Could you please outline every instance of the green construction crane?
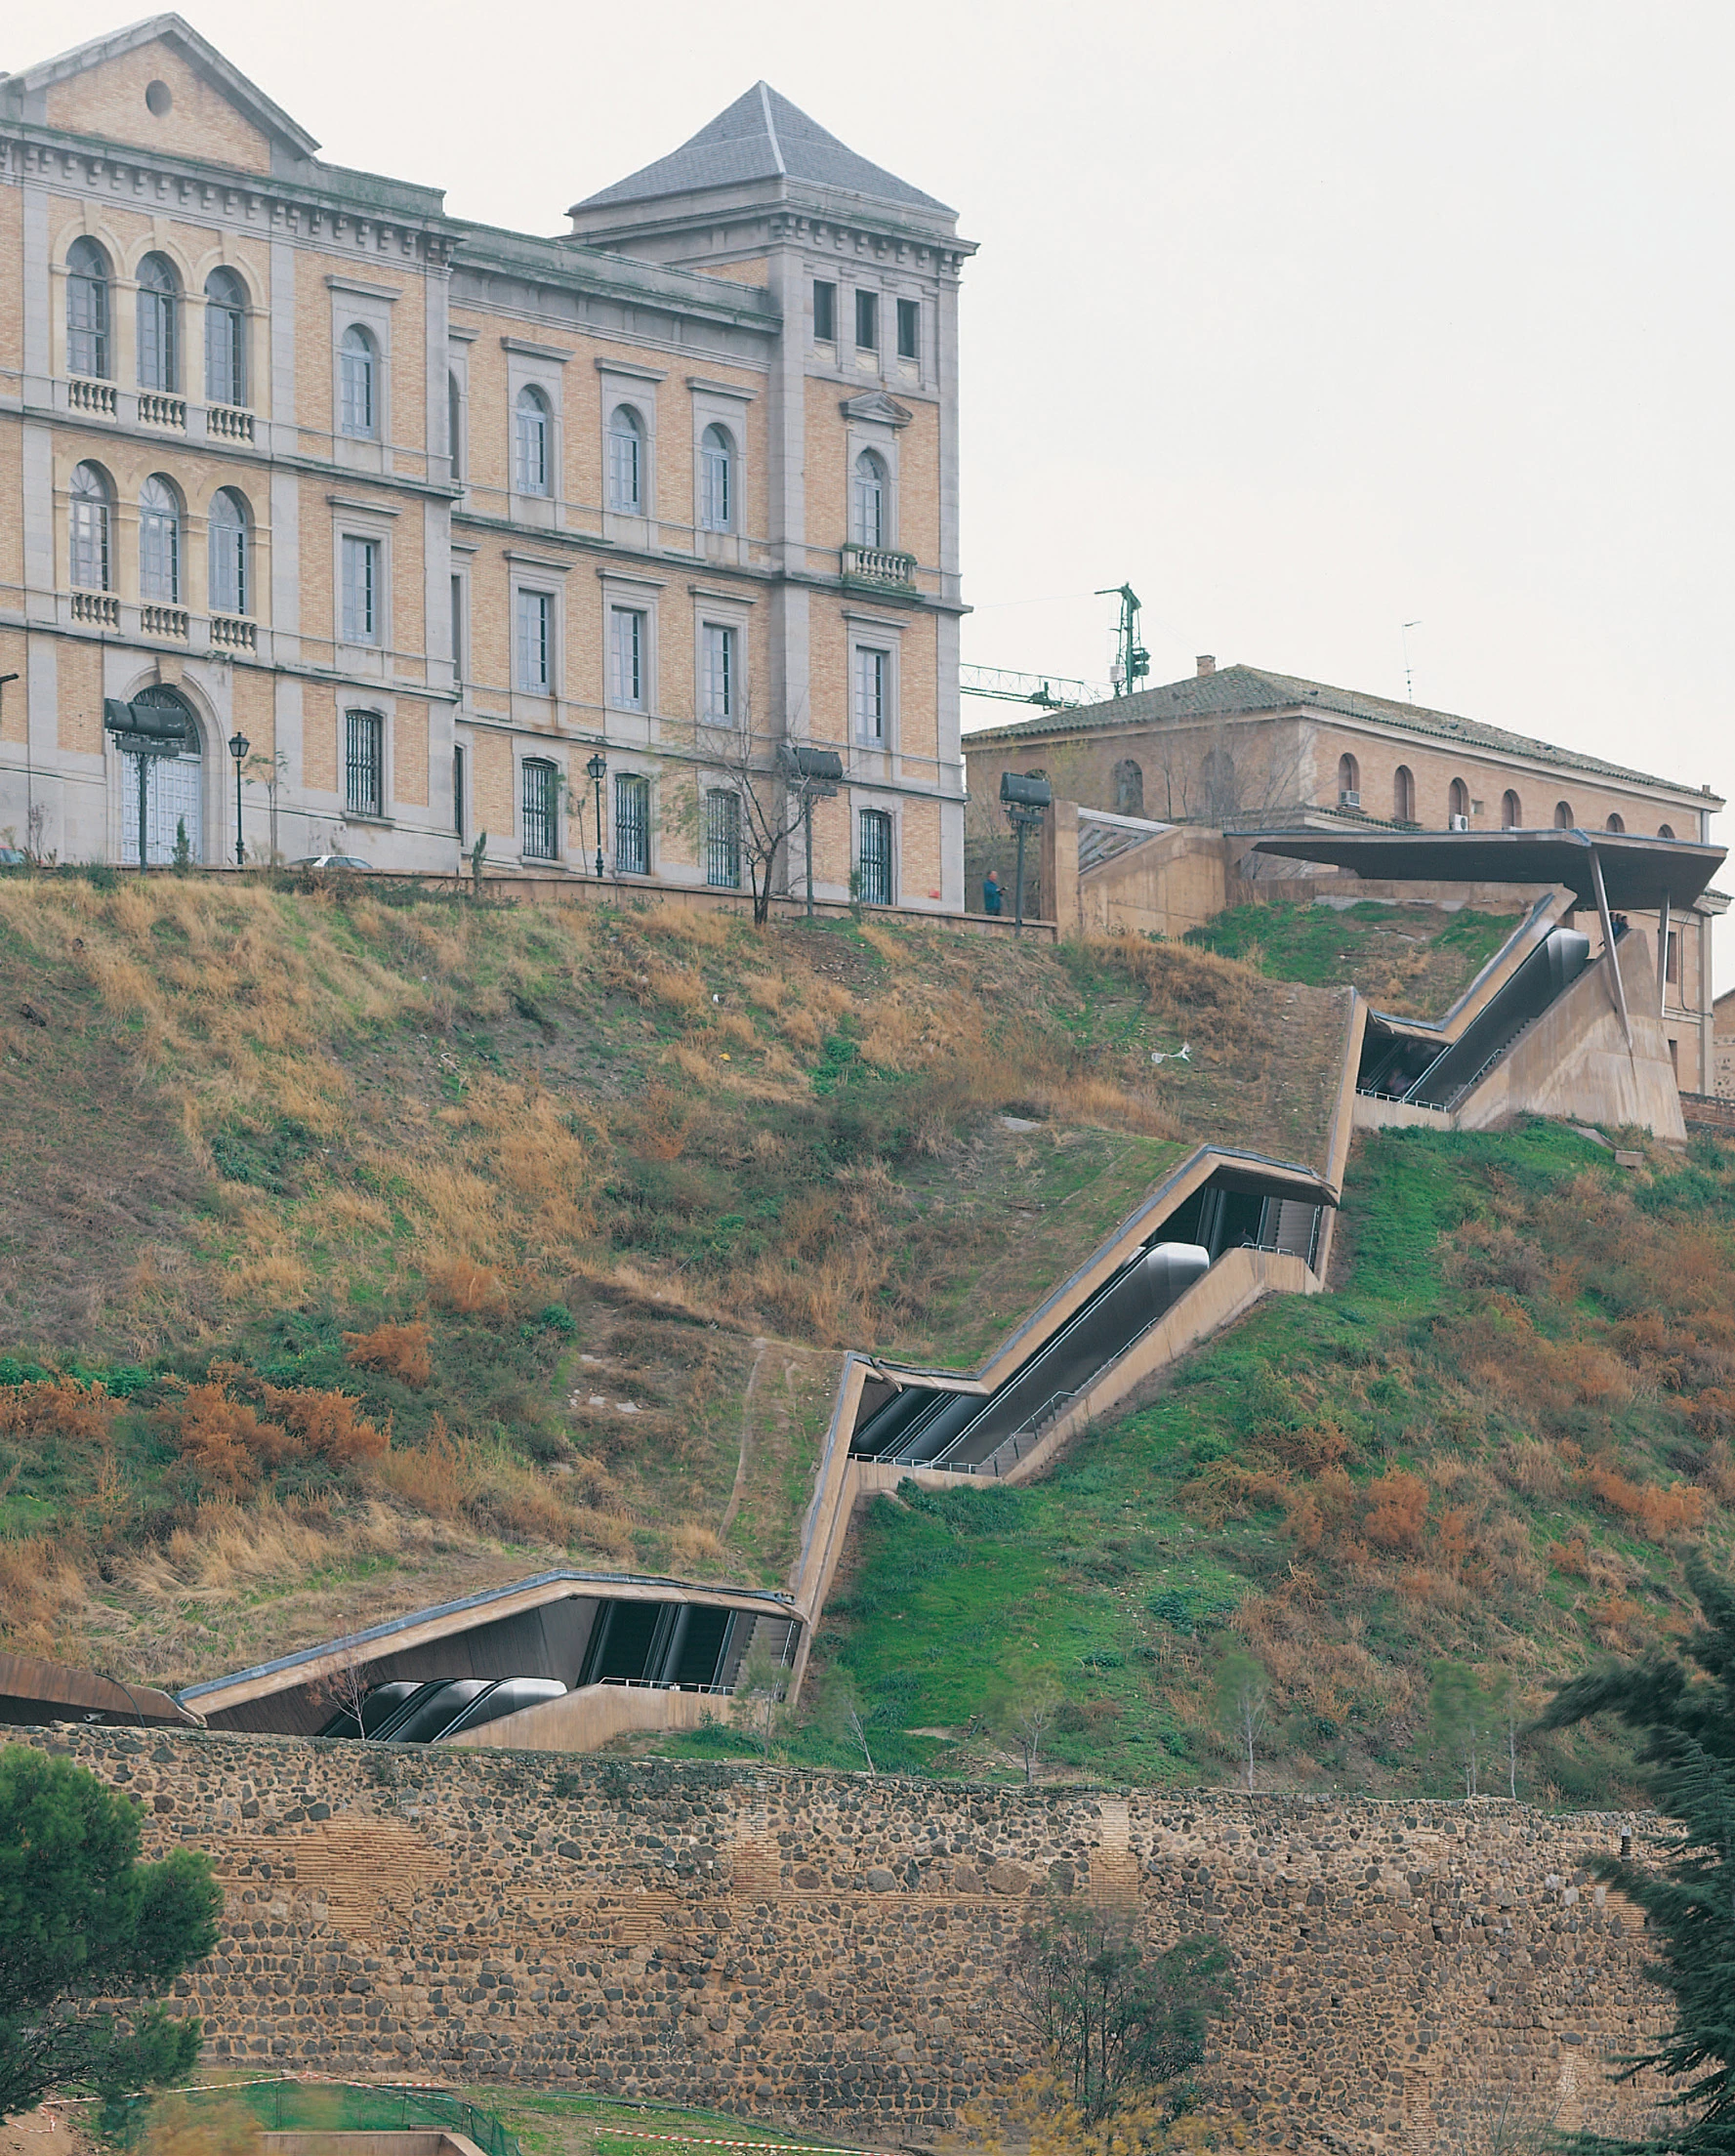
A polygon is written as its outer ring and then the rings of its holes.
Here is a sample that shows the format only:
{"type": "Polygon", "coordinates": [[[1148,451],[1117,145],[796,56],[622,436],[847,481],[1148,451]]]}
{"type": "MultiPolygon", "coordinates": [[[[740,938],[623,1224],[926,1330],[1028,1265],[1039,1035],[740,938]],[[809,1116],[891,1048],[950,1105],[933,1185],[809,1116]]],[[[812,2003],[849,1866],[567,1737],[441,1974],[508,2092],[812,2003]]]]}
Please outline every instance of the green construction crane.
{"type": "Polygon", "coordinates": [[[1105,588],[1095,595],[1118,597],[1120,610],[1117,638],[1118,656],[1111,670],[1114,696],[1119,697],[1133,693],[1150,671],[1149,653],[1141,645],[1139,629],[1140,601],[1129,583],[1117,588],[1105,588]]]}

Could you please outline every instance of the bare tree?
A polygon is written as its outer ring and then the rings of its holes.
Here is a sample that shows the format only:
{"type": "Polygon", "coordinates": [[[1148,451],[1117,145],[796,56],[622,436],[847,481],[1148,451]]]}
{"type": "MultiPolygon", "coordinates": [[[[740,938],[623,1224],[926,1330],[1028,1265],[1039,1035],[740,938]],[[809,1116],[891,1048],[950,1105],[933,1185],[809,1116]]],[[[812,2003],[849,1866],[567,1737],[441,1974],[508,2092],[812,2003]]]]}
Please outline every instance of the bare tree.
{"type": "Polygon", "coordinates": [[[771,897],[788,884],[787,857],[825,784],[802,769],[796,742],[781,743],[755,733],[746,714],[739,725],[700,721],[694,725],[694,767],[690,788],[676,788],[665,813],[697,850],[709,842],[707,796],[719,793],[732,797],[737,805],[739,856],[752,895],[754,921],[761,926],[768,920],[771,897]]]}
{"type": "Polygon", "coordinates": [[[1013,1751],[1022,1765],[1026,1787],[1034,1785],[1041,1758],[1066,1696],[1063,1686],[1052,1671],[1014,1674],[989,1703],[989,1724],[1001,1741],[1013,1751]]]}
{"type": "Polygon", "coordinates": [[[260,773],[257,783],[263,783],[268,795],[269,859],[274,867],[281,859],[278,833],[278,811],[280,791],[287,778],[289,760],[287,753],[280,748],[269,755],[263,750],[254,752],[247,760],[246,770],[260,773]]]}
{"type": "Polygon", "coordinates": [[[871,1752],[857,1693],[847,1672],[835,1666],[828,1674],[821,1697],[819,1719],[822,1729],[833,1741],[850,1743],[859,1751],[870,1775],[878,1772],[871,1752]]]}
{"type": "Polygon", "coordinates": [[[381,1680],[376,1665],[353,1644],[342,1649],[316,1687],[316,1695],[336,1712],[350,1716],[355,1722],[358,1735],[365,1738],[368,1732],[363,1717],[364,1705],[381,1680]]]}
{"type": "Polygon", "coordinates": [[[1244,1763],[1247,1791],[1253,1793],[1256,1786],[1256,1757],[1258,1744],[1268,1721],[1269,1679],[1263,1666],[1252,1655],[1238,1650],[1225,1655],[1219,1672],[1219,1708],[1228,1734],[1244,1763]]]}
{"type": "Polygon", "coordinates": [[[761,1752],[768,1754],[783,1722],[791,1671],[764,1646],[755,1640],[741,1666],[730,1701],[731,1720],[761,1752]]]}

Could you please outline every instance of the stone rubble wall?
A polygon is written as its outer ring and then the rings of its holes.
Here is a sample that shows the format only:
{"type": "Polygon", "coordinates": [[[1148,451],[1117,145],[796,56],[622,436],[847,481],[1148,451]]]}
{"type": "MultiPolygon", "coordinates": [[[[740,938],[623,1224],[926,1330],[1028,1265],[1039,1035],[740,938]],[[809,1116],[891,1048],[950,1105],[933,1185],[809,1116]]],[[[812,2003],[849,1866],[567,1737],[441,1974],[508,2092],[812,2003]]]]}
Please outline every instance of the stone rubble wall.
{"type": "Polygon", "coordinates": [[[1636,2130],[1657,2091],[1613,2087],[1606,2064],[1659,2028],[1667,2001],[1643,1979],[1639,1915],[1594,1882],[1588,1865],[1646,1823],[1607,1813],[1552,1818],[1518,1804],[941,1785],[756,1766],[374,1747],[275,1737],[60,1726],[0,1734],[74,1759],[141,1801],[150,1854],[182,1842],[209,1850],[227,1896],[221,1947],[178,1987],[215,2063],[516,2082],[738,2109],[884,2141],[928,2140],[971,2102],[996,2102],[1033,2062],[1008,1998],[1008,1962],[1021,1928],[1051,1901],[1079,1895],[1127,1911],[1156,1945],[1211,1931],[1229,1949],[1237,1993],[1203,2079],[1209,2100],[1260,2121],[1251,2145],[1339,2152],[1490,2147],[1520,2125],[1636,2130]]]}

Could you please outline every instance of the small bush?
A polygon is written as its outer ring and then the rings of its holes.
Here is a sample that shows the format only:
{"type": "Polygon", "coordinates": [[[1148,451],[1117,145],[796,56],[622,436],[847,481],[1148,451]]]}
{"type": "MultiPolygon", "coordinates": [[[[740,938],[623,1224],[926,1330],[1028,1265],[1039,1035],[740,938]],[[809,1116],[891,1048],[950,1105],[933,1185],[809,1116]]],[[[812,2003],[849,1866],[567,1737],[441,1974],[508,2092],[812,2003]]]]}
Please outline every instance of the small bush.
{"type": "Polygon", "coordinates": [[[1367,1539],[1378,1548],[1398,1555],[1410,1555],[1420,1552],[1428,1504],[1428,1488],[1419,1476],[1394,1469],[1368,1485],[1365,1495],[1368,1509],[1362,1526],[1367,1539]]]}
{"type": "Polygon", "coordinates": [[[417,1390],[431,1383],[433,1368],[429,1346],[430,1328],[420,1320],[403,1324],[384,1323],[363,1334],[345,1333],[346,1360],[351,1367],[373,1369],[393,1377],[417,1390]]]}
{"type": "Polygon", "coordinates": [[[503,1284],[493,1271],[468,1259],[456,1258],[434,1265],[428,1278],[436,1304],[453,1313],[464,1315],[499,1315],[506,1309],[506,1294],[503,1284]]]}

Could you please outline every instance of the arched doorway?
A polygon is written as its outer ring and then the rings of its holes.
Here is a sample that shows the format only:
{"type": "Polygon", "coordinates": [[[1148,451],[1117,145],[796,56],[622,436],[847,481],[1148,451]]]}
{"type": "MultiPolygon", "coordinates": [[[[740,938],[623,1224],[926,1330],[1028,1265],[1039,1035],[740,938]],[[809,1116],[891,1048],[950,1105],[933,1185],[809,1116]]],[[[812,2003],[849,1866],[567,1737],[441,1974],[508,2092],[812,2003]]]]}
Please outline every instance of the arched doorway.
{"type": "MultiPolygon", "coordinates": [[[[131,700],[137,706],[177,712],[185,719],[188,740],[181,755],[151,758],[146,765],[145,812],[147,866],[167,866],[175,861],[179,828],[186,827],[188,859],[196,865],[204,860],[202,800],[203,767],[199,725],[190,704],[172,687],[153,684],[140,690],[131,700]]],[[[111,750],[121,841],[119,858],[124,865],[137,866],[139,857],[138,776],[136,760],[111,750]]]]}

